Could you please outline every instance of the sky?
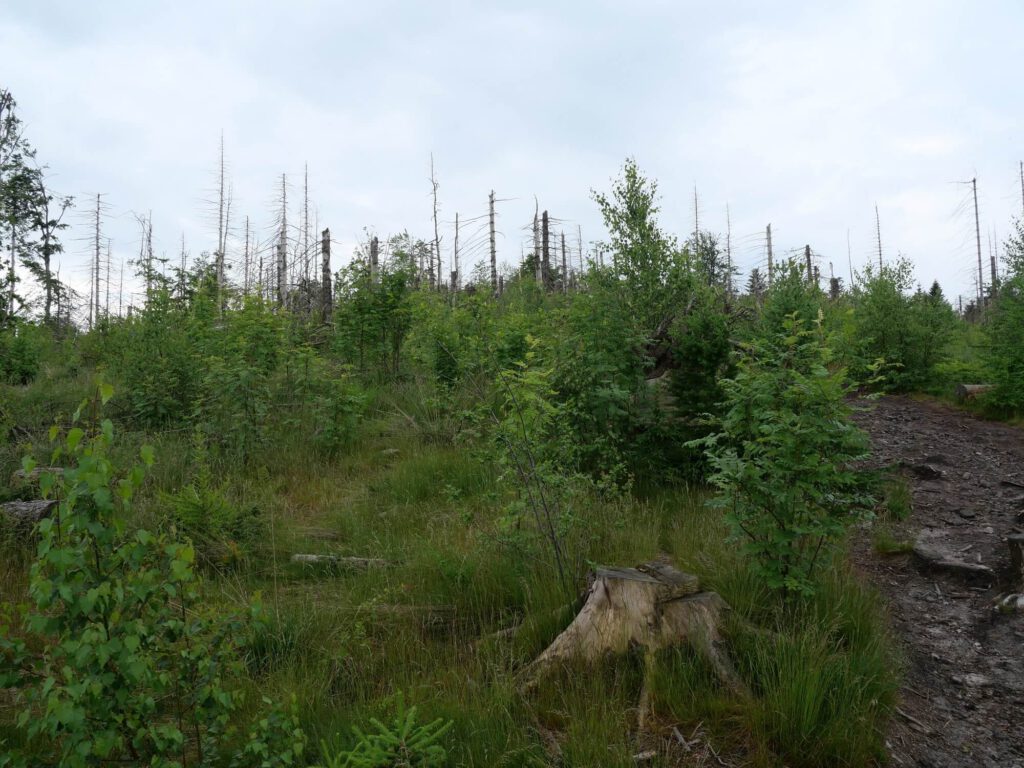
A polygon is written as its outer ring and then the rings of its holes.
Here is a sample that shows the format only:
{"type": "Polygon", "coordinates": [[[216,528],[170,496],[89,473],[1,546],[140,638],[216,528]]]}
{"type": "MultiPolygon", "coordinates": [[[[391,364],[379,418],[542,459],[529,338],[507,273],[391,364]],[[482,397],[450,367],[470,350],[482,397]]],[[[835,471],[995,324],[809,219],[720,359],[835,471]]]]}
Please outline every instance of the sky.
{"type": "Polygon", "coordinates": [[[536,205],[549,211],[572,250],[606,237],[590,190],[606,190],[628,156],[659,184],[662,226],[685,238],[694,228],[695,192],[699,226],[729,237],[742,282],[752,267],[766,265],[765,226],[771,224],[776,258],[811,245],[822,273],[843,277],[877,259],[876,204],[883,259],[911,258],[921,285],[937,279],[951,298],[976,293],[977,260],[970,180],[976,177],[986,284],[990,256],[1022,209],[1022,93],[1024,5],[1018,1],[862,0],[855,2],[491,2],[178,1],[170,3],[5,0],[0,6],[0,85],[14,92],[27,137],[47,166],[52,190],[77,197],[60,276],[88,293],[88,208],[99,192],[107,205],[102,232],[111,239],[114,268],[139,252],[138,214],[152,213],[155,250],[177,262],[183,236],[190,255],[216,246],[215,188],[221,135],[232,189],[232,255],[239,259],[245,215],[261,239],[271,238],[282,173],[287,177],[291,222],[299,222],[305,167],[314,219],[332,230],[335,269],[345,263],[365,234],[431,236],[430,161],[437,168],[444,263],[450,262],[456,212],[461,216],[462,272],[487,254],[482,217],[492,188],[497,195],[498,259],[517,264],[536,205]]]}

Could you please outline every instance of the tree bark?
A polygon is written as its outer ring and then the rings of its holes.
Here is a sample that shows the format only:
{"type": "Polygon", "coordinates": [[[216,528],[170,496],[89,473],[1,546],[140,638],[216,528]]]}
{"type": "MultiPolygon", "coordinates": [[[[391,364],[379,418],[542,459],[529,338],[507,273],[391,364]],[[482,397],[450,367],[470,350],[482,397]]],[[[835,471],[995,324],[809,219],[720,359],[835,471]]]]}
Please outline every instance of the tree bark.
{"type": "Polygon", "coordinates": [[[713,667],[723,684],[737,693],[746,693],[746,688],[734,672],[727,658],[716,646],[721,640],[721,620],[729,607],[716,592],[700,591],[698,578],[662,563],[646,563],[634,568],[599,567],[593,574],[585,602],[574,620],[531,665],[528,686],[536,685],[542,675],[553,666],[572,660],[582,660],[591,664],[607,654],[622,654],[635,645],[644,648],[650,665],[656,651],[687,642],[713,667]]]}

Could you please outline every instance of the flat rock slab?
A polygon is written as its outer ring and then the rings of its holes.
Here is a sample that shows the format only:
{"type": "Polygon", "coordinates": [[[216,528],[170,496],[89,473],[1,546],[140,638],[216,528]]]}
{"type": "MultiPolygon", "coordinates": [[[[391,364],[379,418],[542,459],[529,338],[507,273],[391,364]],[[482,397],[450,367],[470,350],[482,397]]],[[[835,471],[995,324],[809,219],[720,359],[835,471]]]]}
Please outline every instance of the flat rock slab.
{"type": "Polygon", "coordinates": [[[955,533],[948,529],[938,528],[922,531],[915,542],[913,553],[921,569],[927,572],[943,572],[969,583],[987,585],[993,583],[995,576],[993,569],[983,563],[967,561],[961,552],[955,550],[953,546],[955,533]]]}

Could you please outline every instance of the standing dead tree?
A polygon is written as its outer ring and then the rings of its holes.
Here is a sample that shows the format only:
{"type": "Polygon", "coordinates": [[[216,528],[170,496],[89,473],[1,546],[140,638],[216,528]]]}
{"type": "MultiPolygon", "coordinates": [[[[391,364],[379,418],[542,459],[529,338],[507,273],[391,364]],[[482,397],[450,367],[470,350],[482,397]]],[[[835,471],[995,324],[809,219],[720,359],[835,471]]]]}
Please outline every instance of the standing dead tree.
{"type": "Polygon", "coordinates": [[[495,208],[495,194],[492,189],[489,196],[489,233],[490,255],[490,268],[492,292],[498,292],[497,256],[496,249],[495,208]]]}
{"type": "Polygon", "coordinates": [[[435,172],[433,155],[431,152],[430,161],[430,175],[434,232],[433,252],[431,258],[431,263],[428,275],[430,287],[435,288],[442,282],[441,271],[441,257],[438,215],[439,208],[437,195],[439,187],[435,172]],[[436,273],[435,270],[435,259],[436,261],[436,273]]]}
{"type": "Polygon", "coordinates": [[[277,305],[281,308],[285,308],[287,299],[288,280],[287,247],[287,199],[286,174],[281,175],[281,195],[279,201],[278,236],[276,249],[277,253],[277,305]]]}
{"type": "Polygon", "coordinates": [[[535,197],[535,211],[532,228],[533,238],[533,255],[535,263],[535,278],[538,285],[543,286],[543,270],[541,257],[539,215],[538,211],[539,203],[535,197]]]}
{"type": "Polygon", "coordinates": [[[218,303],[219,310],[223,312],[223,292],[225,277],[226,232],[227,228],[226,219],[225,161],[223,130],[222,130],[220,142],[218,185],[218,233],[215,257],[218,303]]]}
{"type": "Polygon", "coordinates": [[[565,235],[564,231],[560,233],[561,249],[561,289],[563,293],[568,293],[569,275],[567,261],[567,256],[565,235]]]}
{"type": "Polygon", "coordinates": [[[333,301],[330,258],[331,254],[331,237],[329,228],[322,231],[321,252],[321,319],[324,324],[330,323],[333,307],[333,301]]]}
{"type": "Polygon", "coordinates": [[[550,289],[552,279],[551,274],[549,238],[550,238],[549,219],[548,211],[545,210],[542,215],[541,222],[542,257],[541,266],[541,282],[545,289],[550,289]]]}

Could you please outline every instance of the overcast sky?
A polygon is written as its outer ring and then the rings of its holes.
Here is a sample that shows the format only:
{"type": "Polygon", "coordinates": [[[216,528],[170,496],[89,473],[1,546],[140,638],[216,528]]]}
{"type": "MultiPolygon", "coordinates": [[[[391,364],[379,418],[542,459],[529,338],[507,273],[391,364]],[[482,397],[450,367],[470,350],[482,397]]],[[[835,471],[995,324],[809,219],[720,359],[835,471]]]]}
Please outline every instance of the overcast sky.
{"type": "MultiPolygon", "coordinates": [[[[0,84],[13,90],[29,138],[50,170],[52,188],[78,197],[80,209],[99,191],[111,206],[104,230],[113,240],[114,261],[136,253],[140,234],[132,212],[152,211],[156,249],[176,258],[183,232],[191,252],[214,249],[216,229],[209,205],[222,130],[234,193],[234,223],[245,215],[269,238],[280,174],[287,173],[292,201],[300,197],[305,163],[320,225],[332,227],[337,265],[347,260],[365,227],[383,237],[404,229],[427,238],[431,228],[428,175],[431,152],[439,175],[446,263],[456,211],[464,220],[486,213],[488,191],[498,193],[500,259],[517,262],[536,197],[576,242],[577,225],[588,243],[604,235],[590,189],[605,189],[628,155],[661,184],[663,226],[684,236],[692,230],[696,186],[701,227],[725,233],[729,205],[735,261],[744,273],[765,260],[763,228],[771,222],[777,255],[810,243],[825,274],[849,275],[847,235],[855,269],[875,257],[875,204],[880,210],[883,257],[910,256],[922,284],[938,278],[949,296],[974,295],[976,278],[973,206],[966,181],[977,175],[987,282],[990,232],[1001,241],[1021,209],[1023,10],[1021,1],[699,2],[458,3],[368,2],[108,2],[5,0],[0,6],[0,84]]],[[[75,224],[61,276],[87,287],[84,229],[75,224]]],[[[483,256],[475,222],[461,230],[472,260],[483,256]]]]}

